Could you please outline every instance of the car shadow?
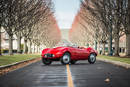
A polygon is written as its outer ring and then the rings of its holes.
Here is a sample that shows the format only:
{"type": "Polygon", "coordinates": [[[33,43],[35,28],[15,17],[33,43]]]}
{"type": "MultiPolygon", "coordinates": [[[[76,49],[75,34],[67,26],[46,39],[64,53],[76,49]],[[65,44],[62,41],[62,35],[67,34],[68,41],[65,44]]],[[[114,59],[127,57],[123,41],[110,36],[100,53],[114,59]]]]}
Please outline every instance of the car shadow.
{"type": "MultiPolygon", "coordinates": [[[[78,62],[75,64],[70,64],[68,65],[72,66],[85,65],[94,65],[89,63],[85,62],[87,63],[78,62]]],[[[59,63],[57,64],[54,63],[53,65],[53,63],[50,65],[46,65],[42,64],[41,66],[45,67],[48,66],[67,66],[59,63]]],[[[100,64],[100,62],[96,62],[93,64],[100,64]]]]}
{"type": "Polygon", "coordinates": [[[69,64],[72,65],[91,65],[88,63],[77,63],[75,64],[69,64]]]}
{"type": "Polygon", "coordinates": [[[45,67],[46,66],[66,66],[61,64],[56,64],[46,65],[42,64],[41,66],[45,67]]]}
{"type": "MultiPolygon", "coordinates": [[[[81,65],[92,65],[88,63],[77,63],[75,64],[69,64],[70,66],[81,65]]],[[[65,66],[67,65],[57,64],[46,65],[42,64],[44,65],[40,65],[44,67],[49,66],[65,66]]]]}

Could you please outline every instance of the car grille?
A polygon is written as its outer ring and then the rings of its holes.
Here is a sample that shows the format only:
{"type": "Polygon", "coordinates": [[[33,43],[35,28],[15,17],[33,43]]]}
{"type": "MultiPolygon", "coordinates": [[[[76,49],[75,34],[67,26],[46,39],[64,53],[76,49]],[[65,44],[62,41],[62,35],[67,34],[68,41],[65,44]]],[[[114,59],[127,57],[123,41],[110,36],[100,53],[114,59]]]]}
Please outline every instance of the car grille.
{"type": "Polygon", "coordinates": [[[53,57],[53,54],[45,54],[46,57],[53,57]]]}

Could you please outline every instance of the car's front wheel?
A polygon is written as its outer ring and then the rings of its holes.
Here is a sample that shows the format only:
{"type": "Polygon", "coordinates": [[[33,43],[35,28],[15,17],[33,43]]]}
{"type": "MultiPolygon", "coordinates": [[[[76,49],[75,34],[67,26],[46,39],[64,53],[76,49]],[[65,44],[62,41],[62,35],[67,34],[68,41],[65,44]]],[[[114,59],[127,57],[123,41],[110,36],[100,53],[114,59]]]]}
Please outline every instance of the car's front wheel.
{"type": "Polygon", "coordinates": [[[96,60],[96,55],[94,54],[90,54],[89,59],[88,57],[88,61],[90,64],[94,64],[96,60]]]}
{"type": "Polygon", "coordinates": [[[64,54],[61,59],[61,63],[64,64],[62,65],[69,64],[71,60],[71,57],[70,53],[64,53],[64,54]]]}
{"type": "Polygon", "coordinates": [[[43,64],[48,65],[49,65],[53,62],[51,60],[46,58],[42,58],[42,60],[43,64]]]}

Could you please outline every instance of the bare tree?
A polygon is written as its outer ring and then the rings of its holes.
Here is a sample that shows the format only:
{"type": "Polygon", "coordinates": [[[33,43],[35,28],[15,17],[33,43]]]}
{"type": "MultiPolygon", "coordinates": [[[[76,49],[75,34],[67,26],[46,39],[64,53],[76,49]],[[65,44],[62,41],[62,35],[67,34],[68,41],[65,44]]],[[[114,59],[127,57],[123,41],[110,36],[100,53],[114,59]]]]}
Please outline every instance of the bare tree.
{"type": "Polygon", "coordinates": [[[51,8],[51,1],[49,0],[50,1],[40,0],[37,1],[33,0],[34,1],[30,1],[26,3],[25,8],[28,8],[26,9],[25,10],[26,15],[25,13],[25,19],[23,21],[24,26],[25,24],[23,31],[22,29],[22,34],[24,38],[24,53],[27,53],[28,50],[27,47],[28,49],[27,44],[29,38],[30,40],[30,35],[31,35],[33,31],[33,27],[37,24],[40,22],[39,21],[45,20],[45,18],[49,15],[51,8]]]}
{"type": "Polygon", "coordinates": [[[1,0],[0,3],[0,57],[2,55],[1,52],[1,29],[3,20],[2,19],[3,12],[4,8],[3,10],[4,3],[3,2],[5,1],[1,0]]]}
{"type": "MultiPolygon", "coordinates": [[[[8,34],[9,36],[9,53],[10,55],[14,54],[12,52],[13,48],[12,47],[12,42],[13,36],[15,33],[17,37],[18,47],[18,52],[22,51],[21,50],[20,48],[21,44],[21,38],[24,37],[24,41],[25,43],[24,47],[25,49],[25,53],[27,53],[27,43],[28,39],[29,41],[33,38],[30,37],[33,32],[34,28],[32,27],[35,27],[40,21],[44,22],[42,21],[46,22],[46,20],[51,13],[52,15],[53,11],[53,5],[51,0],[36,0],[38,1],[34,0],[12,0],[14,1],[8,0],[1,0],[0,5],[0,11],[2,11],[0,15],[1,16],[0,25],[1,23],[3,28],[4,26],[4,28],[8,34]]],[[[37,42],[37,43],[38,44],[40,41],[37,42]]]]}
{"type": "Polygon", "coordinates": [[[5,0],[4,1],[4,9],[2,17],[3,19],[3,24],[2,25],[8,34],[9,36],[9,54],[12,55],[13,53],[12,52],[13,48],[12,45],[13,35],[17,30],[16,31],[15,26],[17,18],[16,17],[17,11],[16,11],[18,4],[17,0],[12,0],[14,1],[8,0],[5,1],[5,0]]]}
{"type": "Polygon", "coordinates": [[[123,6],[123,14],[124,14],[122,18],[123,21],[122,21],[124,29],[123,31],[125,32],[126,36],[126,56],[128,56],[129,58],[130,54],[130,44],[129,46],[130,42],[130,0],[123,0],[124,5],[123,6]]]}

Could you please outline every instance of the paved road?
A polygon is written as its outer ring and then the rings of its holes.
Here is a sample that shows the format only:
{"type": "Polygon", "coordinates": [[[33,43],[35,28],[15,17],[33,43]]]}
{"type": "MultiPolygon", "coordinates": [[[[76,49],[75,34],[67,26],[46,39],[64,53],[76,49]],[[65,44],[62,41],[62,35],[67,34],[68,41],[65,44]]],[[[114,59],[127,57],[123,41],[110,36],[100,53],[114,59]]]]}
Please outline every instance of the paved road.
{"type": "Polygon", "coordinates": [[[41,61],[39,62],[37,62],[25,67],[11,72],[5,75],[0,77],[0,87],[68,87],[68,83],[71,84],[73,84],[74,87],[130,87],[130,69],[127,69],[110,64],[98,61],[94,64],[90,64],[86,61],[80,61],[75,65],[69,65],[69,69],[65,65],[61,65],[60,62],[54,62],[52,65],[48,66],[44,66],[41,61]],[[104,80],[107,78],[111,79],[110,80],[110,82],[106,83],[104,80]],[[68,82],[68,78],[73,77],[72,78],[72,83],[68,82]],[[68,70],[71,70],[69,71],[71,72],[69,77],[68,76],[68,70]]]}

